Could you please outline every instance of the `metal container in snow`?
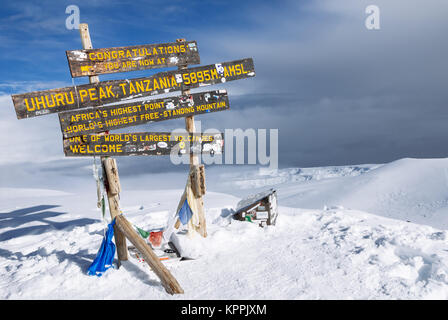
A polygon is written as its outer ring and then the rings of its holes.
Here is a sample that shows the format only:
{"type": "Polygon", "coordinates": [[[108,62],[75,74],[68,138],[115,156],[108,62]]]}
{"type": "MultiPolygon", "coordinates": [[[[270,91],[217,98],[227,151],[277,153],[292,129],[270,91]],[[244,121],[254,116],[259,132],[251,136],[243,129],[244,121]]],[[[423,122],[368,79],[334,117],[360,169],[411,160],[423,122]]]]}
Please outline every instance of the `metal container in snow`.
{"type": "Polygon", "coordinates": [[[277,195],[276,190],[270,189],[250,196],[241,200],[237,205],[236,211],[234,216],[237,220],[255,222],[253,223],[258,223],[260,227],[264,227],[266,225],[275,225],[276,220],[278,215],[277,202],[277,195]]]}

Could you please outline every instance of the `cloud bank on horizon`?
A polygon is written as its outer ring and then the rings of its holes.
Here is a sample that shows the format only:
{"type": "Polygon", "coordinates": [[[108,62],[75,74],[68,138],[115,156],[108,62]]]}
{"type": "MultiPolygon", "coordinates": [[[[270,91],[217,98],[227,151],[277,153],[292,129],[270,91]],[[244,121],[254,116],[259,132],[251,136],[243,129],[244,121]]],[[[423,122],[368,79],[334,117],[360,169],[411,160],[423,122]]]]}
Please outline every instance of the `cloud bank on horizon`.
{"type": "MultiPolygon", "coordinates": [[[[284,1],[277,3],[253,1],[215,1],[208,4],[198,1],[189,1],[187,6],[182,1],[43,1],[38,4],[27,2],[5,4],[0,11],[0,66],[2,73],[0,84],[0,131],[9,138],[1,140],[0,147],[8,152],[0,155],[0,166],[25,162],[42,162],[63,159],[61,137],[57,116],[53,115],[23,120],[16,120],[10,94],[72,85],[64,50],[81,48],[78,31],[65,29],[65,8],[72,3],[80,7],[81,22],[89,23],[94,47],[104,47],[169,42],[181,37],[198,41],[202,65],[253,56],[257,75],[254,79],[242,80],[213,87],[229,91],[231,111],[197,117],[203,128],[279,128],[279,167],[302,167],[387,162],[404,157],[445,158],[448,139],[446,103],[447,99],[448,67],[446,60],[448,49],[445,33],[448,23],[444,14],[448,8],[448,2],[440,0],[373,1],[380,8],[381,30],[368,30],[365,26],[365,9],[372,1],[356,0],[339,1],[323,0],[319,1],[284,1]]],[[[154,166],[149,167],[146,159],[120,158],[120,166],[138,167],[145,171],[173,169],[173,165],[160,159],[153,160],[154,166]]],[[[181,119],[127,129],[128,131],[171,130],[185,125],[181,119]]],[[[160,70],[100,76],[102,80],[137,77],[160,70]]],[[[87,78],[74,79],[76,84],[87,83],[87,78]]]]}

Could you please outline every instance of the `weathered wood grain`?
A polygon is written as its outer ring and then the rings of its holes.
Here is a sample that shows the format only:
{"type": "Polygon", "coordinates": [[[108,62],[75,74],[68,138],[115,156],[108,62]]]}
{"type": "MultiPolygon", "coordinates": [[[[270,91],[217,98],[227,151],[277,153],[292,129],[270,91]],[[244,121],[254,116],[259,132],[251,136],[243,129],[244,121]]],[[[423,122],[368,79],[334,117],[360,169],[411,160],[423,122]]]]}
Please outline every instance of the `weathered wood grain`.
{"type": "Polygon", "coordinates": [[[196,166],[193,167],[191,173],[190,171],[192,189],[196,198],[199,198],[205,195],[206,191],[205,180],[205,168],[203,164],[196,166]]]}
{"type": "Polygon", "coordinates": [[[172,151],[176,155],[190,154],[190,152],[197,153],[210,153],[221,154],[223,151],[223,146],[224,142],[222,133],[214,134],[197,133],[193,134],[183,133],[157,132],[141,132],[139,133],[131,133],[109,134],[105,135],[99,134],[92,134],[69,138],[63,140],[64,152],[66,156],[78,157],[93,156],[126,156],[149,155],[170,155],[172,151]]]}
{"type": "MultiPolygon", "coordinates": [[[[101,157],[102,159],[103,173],[104,173],[103,177],[105,184],[108,203],[111,218],[113,219],[121,213],[119,201],[119,194],[121,191],[118,169],[116,161],[114,158],[105,157],[101,157]]],[[[117,251],[118,261],[119,267],[122,261],[128,261],[128,255],[126,239],[123,233],[118,229],[117,225],[114,225],[114,237],[117,251]]]]}
{"type": "Polygon", "coordinates": [[[187,64],[200,64],[200,59],[196,40],[187,42],[180,42],[157,44],[151,44],[123,47],[103,48],[99,49],[77,50],[66,51],[67,59],[72,77],[77,77],[133,71],[177,66],[187,64]]]}
{"type": "Polygon", "coordinates": [[[161,72],[148,77],[129,79],[104,81],[92,84],[87,84],[43,91],[37,91],[28,93],[12,95],[12,98],[18,119],[83,108],[100,106],[106,104],[149,96],[221,83],[255,76],[254,66],[252,58],[245,59],[184,69],[161,72]]]}
{"type": "Polygon", "coordinates": [[[151,122],[155,122],[201,114],[221,111],[229,109],[229,105],[227,93],[225,90],[204,92],[183,96],[170,97],[161,99],[155,99],[123,104],[82,109],[74,111],[62,112],[58,114],[62,133],[64,138],[66,138],[116,129],[143,124],[151,122]]]}
{"type": "MultiPolygon", "coordinates": [[[[198,225],[189,224],[188,228],[190,229],[191,227],[203,237],[207,236],[205,215],[204,206],[203,200],[201,195],[191,200],[197,203],[193,206],[198,209],[196,213],[199,221],[198,225]]],[[[198,168],[200,161],[198,155],[192,152],[191,152],[189,156],[190,160],[190,173],[188,179],[192,180],[192,173],[196,172],[198,168]]],[[[194,116],[192,115],[185,118],[185,124],[186,130],[190,133],[196,132],[195,127],[194,116]]],[[[182,95],[190,95],[190,88],[182,88],[182,95]]],[[[187,69],[187,65],[180,65],[178,68],[179,72],[187,69]]],[[[215,65],[217,71],[222,72],[223,67],[219,65],[215,65]]],[[[177,41],[182,41],[182,39],[178,39],[177,41]]]]}
{"type": "Polygon", "coordinates": [[[116,159],[108,157],[107,157],[103,160],[104,162],[104,167],[107,181],[107,185],[108,189],[107,191],[111,193],[111,195],[117,195],[121,193],[121,186],[117,168],[116,159]]]}

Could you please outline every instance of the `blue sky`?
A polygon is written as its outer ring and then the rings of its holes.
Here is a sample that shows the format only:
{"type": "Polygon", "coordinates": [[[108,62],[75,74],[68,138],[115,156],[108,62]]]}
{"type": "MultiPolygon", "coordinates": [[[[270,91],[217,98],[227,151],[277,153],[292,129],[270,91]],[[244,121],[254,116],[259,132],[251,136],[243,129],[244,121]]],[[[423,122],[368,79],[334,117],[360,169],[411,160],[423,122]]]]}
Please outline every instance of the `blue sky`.
{"type": "MultiPolygon", "coordinates": [[[[261,23],[254,14],[254,9],[262,10],[265,5],[257,1],[148,1],[29,1],[7,2],[3,4],[0,13],[1,44],[0,65],[2,72],[2,82],[42,81],[71,81],[65,56],[65,50],[81,48],[78,30],[68,30],[65,26],[65,21],[68,16],[65,12],[67,6],[73,4],[80,8],[81,21],[89,24],[92,40],[95,47],[106,47],[136,45],[147,43],[159,43],[172,42],[181,37],[194,40],[196,35],[202,33],[208,37],[213,37],[213,30],[238,34],[238,30],[251,31],[256,32],[257,25],[261,23]]],[[[199,44],[204,62],[215,62],[210,59],[213,52],[219,51],[219,48],[208,48],[199,44]]],[[[120,76],[137,77],[139,72],[120,76]]],[[[234,55],[235,59],[241,58],[234,55]]]]}
{"type": "MultiPolygon", "coordinates": [[[[9,94],[72,85],[64,50],[81,48],[78,30],[65,29],[66,7],[73,4],[80,8],[81,21],[89,24],[94,48],[170,42],[180,37],[198,41],[202,65],[249,57],[253,57],[257,74],[255,78],[214,86],[229,90],[231,111],[199,117],[203,128],[279,128],[279,167],[317,166],[388,162],[405,157],[431,158],[447,156],[448,134],[447,90],[448,78],[448,44],[446,36],[448,4],[447,0],[360,0],[270,1],[49,1],[37,1],[4,2],[0,10],[0,120],[1,130],[15,133],[14,138],[0,143],[0,147],[15,148],[9,155],[0,156],[0,163],[23,161],[48,161],[63,157],[57,117],[52,115],[23,120],[16,120],[9,94]],[[364,23],[366,18],[365,7],[375,3],[380,9],[381,30],[367,30],[364,23]]],[[[184,126],[181,119],[135,128],[129,131],[169,130],[184,126]]],[[[163,69],[152,71],[135,72],[100,76],[102,80],[143,76],[163,69]]],[[[133,158],[120,160],[124,167],[147,161],[133,158]]],[[[86,83],[87,78],[77,78],[75,84],[86,83]]]]}

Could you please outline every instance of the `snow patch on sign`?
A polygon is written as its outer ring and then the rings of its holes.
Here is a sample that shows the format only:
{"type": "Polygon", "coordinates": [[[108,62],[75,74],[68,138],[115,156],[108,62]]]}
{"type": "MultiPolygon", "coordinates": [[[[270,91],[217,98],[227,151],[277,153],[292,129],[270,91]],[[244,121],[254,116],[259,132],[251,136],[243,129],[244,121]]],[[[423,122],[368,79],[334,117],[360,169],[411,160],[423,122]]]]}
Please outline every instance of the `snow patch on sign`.
{"type": "Polygon", "coordinates": [[[172,64],[177,64],[179,62],[179,58],[175,56],[169,58],[169,62],[172,64]]]}
{"type": "Polygon", "coordinates": [[[88,57],[87,53],[82,51],[72,51],[73,56],[76,61],[85,61],[88,57]]]}

